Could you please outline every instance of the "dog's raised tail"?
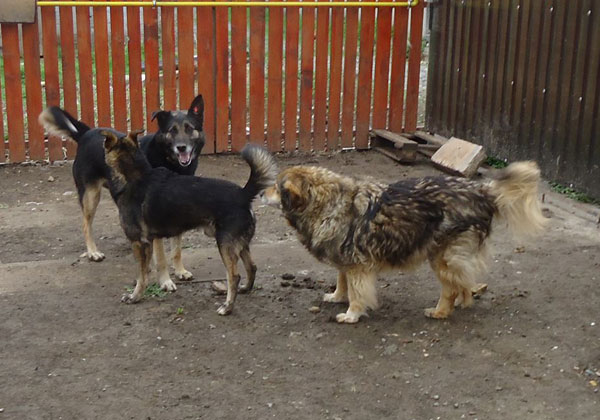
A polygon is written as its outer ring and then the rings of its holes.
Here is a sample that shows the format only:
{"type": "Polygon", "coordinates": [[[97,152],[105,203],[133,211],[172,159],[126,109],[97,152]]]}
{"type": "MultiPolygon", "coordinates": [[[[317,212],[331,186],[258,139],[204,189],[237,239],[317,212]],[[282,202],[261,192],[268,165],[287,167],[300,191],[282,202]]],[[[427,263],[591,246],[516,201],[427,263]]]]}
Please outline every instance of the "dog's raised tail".
{"type": "Polygon", "coordinates": [[[531,161],[514,162],[493,175],[493,179],[490,184],[490,191],[495,197],[495,203],[498,209],[499,216],[506,221],[513,234],[517,236],[531,236],[542,231],[548,219],[542,215],[538,193],[538,189],[540,181],[540,171],[538,165],[531,161]]]}
{"type": "Polygon", "coordinates": [[[38,121],[46,130],[49,134],[61,137],[69,138],[77,142],[90,128],[84,123],[74,118],[67,112],[56,106],[52,106],[42,111],[38,118],[38,121]]]}
{"type": "Polygon", "coordinates": [[[244,187],[244,191],[250,200],[254,198],[265,189],[274,183],[277,173],[277,167],[273,156],[265,149],[257,145],[247,144],[241,152],[242,158],[247,162],[251,169],[250,177],[244,187]]]}

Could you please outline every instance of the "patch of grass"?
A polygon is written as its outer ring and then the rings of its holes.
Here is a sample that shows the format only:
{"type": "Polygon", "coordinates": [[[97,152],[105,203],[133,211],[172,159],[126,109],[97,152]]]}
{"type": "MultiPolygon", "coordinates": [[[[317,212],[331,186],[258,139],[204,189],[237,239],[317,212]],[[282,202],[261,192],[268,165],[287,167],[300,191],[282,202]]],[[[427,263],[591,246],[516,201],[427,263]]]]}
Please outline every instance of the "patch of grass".
{"type": "Polygon", "coordinates": [[[176,311],[176,314],[179,315],[183,315],[184,313],[184,308],[182,307],[178,307],[176,311]]]}
{"type": "Polygon", "coordinates": [[[501,159],[492,156],[488,156],[485,162],[488,166],[498,169],[502,169],[508,166],[507,162],[501,159]]]}
{"type": "Polygon", "coordinates": [[[594,198],[582,192],[578,191],[571,187],[563,185],[557,182],[551,182],[550,184],[552,191],[565,195],[571,199],[581,202],[591,204],[600,205],[600,200],[594,198]]]}
{"type": "MultiPolygon", "coordinates": [[[[167,292],[161,289],[159,284],[155,283],[151,283],[146,289],[144,293],[144,297],[152,297],[161,298],[167,295],[167,292]]],[[[126,287],[126,289],[128,293],[132,293],[134,289],[132,288],[134,287],[126,287]]]]}

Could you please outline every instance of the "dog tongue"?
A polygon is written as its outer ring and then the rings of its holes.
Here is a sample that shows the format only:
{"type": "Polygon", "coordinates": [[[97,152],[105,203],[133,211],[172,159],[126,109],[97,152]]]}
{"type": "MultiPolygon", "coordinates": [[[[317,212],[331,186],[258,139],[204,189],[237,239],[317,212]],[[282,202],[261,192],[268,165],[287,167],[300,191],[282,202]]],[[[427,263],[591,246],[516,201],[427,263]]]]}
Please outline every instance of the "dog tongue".
{"type": "Polygon", "coordinates": [[[182,165],[186,165],[188,164],[190,160],[191,154],[187,152],[183,152],[178,154],[179,161],[182,165]]]}

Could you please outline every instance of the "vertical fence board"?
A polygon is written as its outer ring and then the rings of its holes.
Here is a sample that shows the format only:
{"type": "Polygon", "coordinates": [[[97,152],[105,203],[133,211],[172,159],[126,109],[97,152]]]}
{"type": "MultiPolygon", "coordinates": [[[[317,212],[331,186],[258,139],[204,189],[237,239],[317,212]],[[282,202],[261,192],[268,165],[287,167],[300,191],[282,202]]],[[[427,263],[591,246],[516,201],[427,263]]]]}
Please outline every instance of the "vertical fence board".
{"type": "Polygon", "coordinates": [[[42,127],[37,122],[37,118],[42,110],[42,98],[39,43],[39,31],[37,18],[35,23],[27,24],[22,24],[22,36],[24,64],[26,95],[25,94],[28,125],[28,146],[30,159],[41,160],[45,158],[45,151],[43,131],[42,127]]]}
{"type": "Polygon", "coordinates": [[[519,22],[520,13],[519,0],[510,0],[509,10],[508,35],[508,50],[506,63],[504,84],[502,94],[502,102],[500,110],[503,118],[504,127],[509,125],[510,106],[512,98],[511,96],[513,91],[515,72],[515,64],[518,48],[518,41],[521,28],[519,22]]]}
{"type": "MultiPolygon", "coordinates": [[[[464,29],[462,32],[462,38],[461,42],[462,46],[458,65],[459,69],[458,71],[459,75],[457,89],[457,96],[458,100],[457,107],[457,112],[454,117],[455,121],[455,126],[460,126],[459,122],[462,120],[463,116],[466,112],[466,101],[469,79],[469,52],[472,51],[472,42],[471,25],[473,18],[472,8],[466,7],[464,18],[464,29]]],[[[457,128],[457,134],[467,139],[468,137],[464,129],[457,128]]]]}
{"type": "MultiPolygon", "coordinates": [[[[453,39],[452,43],[453,47],[451,53],[451,64],[450,71],[448,75],[449,85],[448,118],[447,116],[448,125],[454,126],[458,107],[459,75],[460,77],[460,56],[462,49],[461,47],[464,33],[463,18],[466,7],[464,2],[455,2],[455,29],[452,35],[453,39]]],[[[410,52],[413,52],[413,45],[411,39],[411,48],[410,52]]],[[[407,96],[407,109],[408,107],[408,94],[407,96]]],[[[408,108],[407,110],[407,123],[408,121],[408,108]]],[[[411,38],[412,36],[412,24],[411,26],[411,38]]]]}
{"type": "Polygon", "coordinates": [[[600,42],[596,41],[600,39],[600,4],[594,1],[588,10],[590,18],[590,29],[588,37],[590,47],[588,56],[590,59],[587,69],[588,69],[583,98],[583,105],[584,111],[581,126],[580,136],[587,144],[582,147],[582,160],[587,161],[587,168],[592,169],[587,176],[599,178],[600,172],[600,137],[596,134],[599,127],[593,130],[594,115],[598,115],[598,108],[600,108],[600,42]]]}
{"type": "Polygon", "coordinates": [[[268,89],[267,142],[268,149],[272,151],[277,151],[281,150],[282,131],[282,79],[283,53],[283,8],[274,7],[269,9],[269,27],[268,32],[269,36],[268,55],[268,89]]]}
{"type": "Polygon", "coordinates": [[[145,65],[145,82],[146,104],[146,130],[151,133],[157,129],[157,125],[156,121],[152,122],[152,113],[160,108],[159,73],[158,27],[158,12],[156,8],[145,7],[143,11],[144,45],[145,65]]]}
{"type": "Polygon", "coordinates": [[[98,125],[107,127],[112,125],[110,99],[110,74],[108,37],[107,22],[107,12],[106,7],[94,7],[93,10],[95,58],[96,72],[96,90],[97,100],[96,102],[98,114],[98,125]]]}
{"type": "Polygon", "coordinates": [[[223,8],[216,8],[215,15],[215,38],[216,60],[216,123],[215,127],[216,147],[216,152],[224,152],[228,151],[228,123],[229,119],[228,70],[228,66],[229,62],[228,57],[228,18],[227,9],[223,8]]]}
{"type": "Polygon", "coordinates": [[[1,23],[1,29],[3,48],[4,73],[6,100],[6,105],[9,145],[9,156],[10,162],[23,162],[26,158],[26,154],[24,132],[24,125],[20,61],[19,38],[19,29],[17,24],[1,23]]]}
{"type": "MultiPolygon", "coordinates": [[[[494,100],[492,104],[492,111],[495,116],[500,116],[502,109],[502,97],[504,89],[504,83],[506,63],[508,61],[507,52],[508,43],[507,40],[507,34],[509,25],[510,5],[510,1],[504,1],[498,3],[499,20],[498,33],[498,45],[497,49],[498,63],[495,70],[494,85],[494,100]]],[[[468,47],[464,49],[468,51],[468,47]]]]}
{"type": "Polygon", "coordinates": [[[231,135],[232,151],[240,151],[246,141],[247,113],[247,87],[246,83],[247,77],[247,16],[248,8],[232,8],[231,13],[231,118],[231,135]]]}
{"type": "Polygon", "coordinates": [[[174,27],[175,23],[175,8],[171,7],[161,7],[161,32],[162,54],[163,80],[163,91],[164,99],[163,106],[165,110],[172,110],[177,108],[177,86],[175,48],[175,31],[174,27]]]}
{"type": "MultiPolygon", "coordinates": [[[[432,119],[427,121],[430,130],[436,130],[442,122],[440,118],[433,117],[442,115],[442,107],[444,96],[441,88],[444,77],[444,72],[440,71],[430,71],[428,75],[427,96],[428,94],[427,107],[428,116],[432,119]]],[[[447,11],[450,6],[450,2],[439,2],[429,9],[433,13],[434,25],[431,35],[431,41],[434,45],[438,45],[439,51],[448,51],[449,27],[449,19],[450,13],[447,11]]],[[[445,68],[446,60],[446,54],[442,53],[434,55],[430,55],[430,69],[437,68],[441,69],[445,68]]]]}
{"type": "Polygon", "coordinates": [[[286,151],[294,151],[296,148],[296,136],[298,104],[298,52],[299,30],[299,9],[296,7],[286,8],[286,30],[285,49],[286,53],[285,62],[285,139],[284,143],[286,151]]]}
{"type": "MultiPolygon", "coordinates": [[[[90,20],[90,7],[76,7],[77,33],[77,40],[79,71],[79,89],[81,112],[81,118],[86,124],[93,125],[95,124],[93,81],[92,54],[90,20]]],[[[70,62],[66,65],[72,65],[70,62]]]]}
{"type": "Polygon", "coordinates": [[[313,87],[313,64],[314,50],[315,8],[303,8],[302,13],[302,40],[301,63],[300,111],[299,112],[299,150],[306,151],[311,151],[311,146],[312,101],[313,87]]]}
{"type": "Polygon", "coordinates": [[[129,88],[130,96],[130,117],[131,121],[130,126],[132,130],[144,129],[144,118],[142,74],[141,51],[142,47],[140,23],[140,8],[134,7],[127,7],[128,43],[129,65],[129,88]]]}
{"type": "Polygon", "coordinates": [[[356,109],[356,126],[355,147],[358,149],[367,149],[370,140],[368,136],[370,119],[371,103],[374,39],[375,9],[371,7],[362,9],[361,14],[361,25],[360,48],[359,62],[358,85],[358,95],[356,109]]]}
{"type": "MultiPolygon", "coordinates": [[[[3,112],[0,112],[0,162],[5,162],[6,158],[5,136],[4,125],[4,116],[3,112]]],[[[0,93],[0,109],[2,110],[4,109],[2,96],[0,93]]],[[[0,92],[2,92],[2,79],[0,76],[0,92]]]]}
{"type": "Polygon", "coordinates": [[[390,53],[391,33],[392,9],[387,7],[378,8],[377,25],[377,35],[375,65],[374,84],[373,110],[372,115],[372,127],[377,129],[386,128],[387,114],[387,107],[389,80],[390,53]]]}
{"type": "Polygon", "coordinates": [[[394,27],[392,57],[392,63],[390,85],[390,94],[389,117],[388,127],[393,131],[398,132],[402,131],[403,127],[404,95],[407,41],[408,25],[408,9],[399,7],[394,9],[394,27]]]}
{"type": "Polygon", "coordinates": [[[349,7],[346,11],[346,23],[344,51],[343,99],[342,103],[341,142],[341,147],[352,147],[354,134],[353,129],[354,125],[356,65],[358,29],[358,9],[349,7]]]}
{"type": "Polygon", "coordinates": [[[316,37],[315,79],[314,102],[314,114],[313,147],[315,151],[320,151],[325,150],[327,122],[327,81],[328,77],[327,70],[327,65],[329,41],[329,18],[330,8],[319,8],[317,12],[316,37]]]}
{"type": "Polygon", "coordinates": [[[195,80],[194,35],[192,29],[194,25],[194,8],[186,7],[177,7],[178,29],[178,53],[179,75],[179,109],[183,110],[188,109],[195,96],[195,80]]]}
{"type": "Polygon", "coordinates": [[[203,153],[215,153],[215,58],[214,29],[215,9],[206,7],[197,7],[197,26],[196,30],[198,59],[198,93],[202,95],[205,103],[204,112],[204,131],[206,139],[206,143],[203,149],[203,153]]]}
{"type": "Polygon", "coordinates": [[[406,103],[406,118],[405,129],[408,131],[414,131],[417,127],[419,87],[422,37],[422,24],[424,9],[424,2],[420,1],[416,6],[411,8],[411,33],[410,38],[411,46],[408,62],[407,88],[406,103]]]}
{"type": "Polygon", "coordinates": [[[262,7],[258,8],[250,8],[250,95],[249,102],[250,106],[249,119],[250,130],[249,137],[250,141],[256,143],[263,144],[265,140],[265,82],[264,78],[265,56],[265,17],[266,9],[262,7]]]}
{"type": "Polygon", "coordinates": [[[113,115],[115,129],[123,132],[127,131],[127,87],[125,79],[125,72],[126,68],[125,57],[124,15],[122,7],[110,7],[111,40],[112,70],[113,115]]]}
{"type": "Polygon", "coordinates": [[[328,150],[336,150],[339,146],[339,133],[340,121],[341,99],[342,75],[343,32],[344,9],[339,7],[333,7],[331,14],[331,53],[330,64],[329,101],[327,135],[327,146],[328,150]]]}
{"type": "MultiPolygon", "coordinates": [[[[63,108],[76,118],[79,115],[77,102],[77,78],[75,66],[73,64],[76,60],[74,37],[73,7],[59,7],[60,21],[60,41],[61,53],[62,75],[63,101],[63,108]]],[[[71,141],[66,141],[64,145],[66,149],[67,158],[74,158],[76,151],[76,144],[71,141]]]]}

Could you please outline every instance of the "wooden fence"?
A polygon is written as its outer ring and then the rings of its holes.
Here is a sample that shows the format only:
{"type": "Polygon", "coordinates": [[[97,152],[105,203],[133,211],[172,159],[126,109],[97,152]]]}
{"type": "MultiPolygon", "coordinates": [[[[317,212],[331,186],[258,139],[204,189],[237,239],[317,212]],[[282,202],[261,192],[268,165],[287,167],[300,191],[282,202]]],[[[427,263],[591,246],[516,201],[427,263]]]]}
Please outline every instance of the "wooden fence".
{"type": "Polygon", "coordinates": [[[534,159],[538,161],[546,178],[576,187],[600,198],[600,1],[594,0],[450,0],[431,3],[430,11],[433,15],[428,78],[426,124],[428,129],[447,135],[456,135],[485,145],[490,153],[509,160],[534,159]]]}
{"type": "Polygon", "coordinates": [[[37,24],[1,24],[4,102],[0,124],[0,161],[18,162],[43,159],[55,160],[74,157],[74,145],[57,138],[46,139],[36,119],[43,106],[60,105],[89,124],[112,126],[121,131],[145,127],[150,131],[156,130],[155,122],[150,121],[152,112],[158,109],[186,109],[197,92],[205,97],[206,153],[237,151],[248,141],[266,144],[271,151],[318,151],[352,147],[367,148],[369,128],[386,128],[396,131],[416,129],[424,1],[414,1],[412,7],[179,7],[66,6],[39,8],[37,24]]]}

